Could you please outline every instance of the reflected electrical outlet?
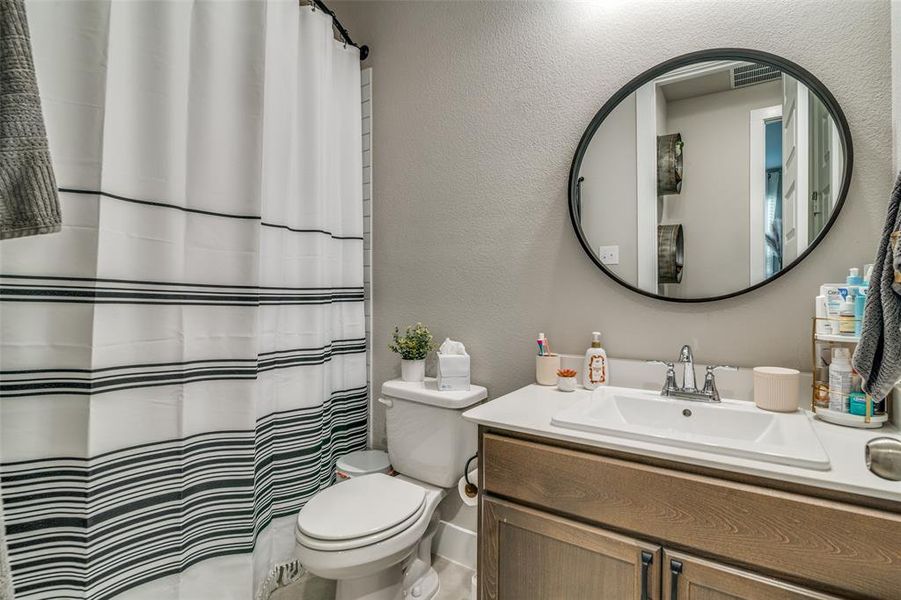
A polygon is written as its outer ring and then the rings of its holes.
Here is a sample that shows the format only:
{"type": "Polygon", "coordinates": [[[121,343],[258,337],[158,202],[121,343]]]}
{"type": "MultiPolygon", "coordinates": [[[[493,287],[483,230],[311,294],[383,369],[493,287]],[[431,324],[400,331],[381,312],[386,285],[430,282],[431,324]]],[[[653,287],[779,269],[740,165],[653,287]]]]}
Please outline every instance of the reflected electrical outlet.
{"type": "Polygon", "coordinates": [[[614,245],[612,246],[599,246],[598,251],[598,255],[602,263],[608,265],[619,265],[619,246],[614,245]]]}

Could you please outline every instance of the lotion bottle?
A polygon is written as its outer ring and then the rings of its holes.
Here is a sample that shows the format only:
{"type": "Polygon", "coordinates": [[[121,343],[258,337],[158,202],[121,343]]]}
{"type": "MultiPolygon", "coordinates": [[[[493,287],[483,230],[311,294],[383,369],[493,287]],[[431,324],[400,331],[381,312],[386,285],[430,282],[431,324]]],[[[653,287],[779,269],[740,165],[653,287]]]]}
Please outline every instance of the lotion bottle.
{"type": "Polygon", "coordinates": [[[583,364],[583,386],[587,389],[592,390],[600,386],[609,384],[607,356],[605,350],[601,347],[600,338],[600,332],[592,332],[592,338],[591,347],[587,349],[583,364]]]}
{"type": "Polygon", "coordinates": [[[849,294],[847,298],[840,304],[840,328],[838,333],[842,335],[855,335],[855,304],[856,298],[854,294],[849,294]]]}

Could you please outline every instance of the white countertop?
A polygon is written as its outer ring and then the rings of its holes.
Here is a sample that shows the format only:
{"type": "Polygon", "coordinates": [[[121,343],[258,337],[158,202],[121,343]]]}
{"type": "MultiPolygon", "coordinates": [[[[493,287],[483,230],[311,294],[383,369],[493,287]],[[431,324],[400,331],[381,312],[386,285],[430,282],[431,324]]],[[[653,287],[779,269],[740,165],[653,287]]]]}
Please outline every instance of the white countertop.
{"type": "Polygon", "coordinates": [[[813,426],[832,464],[829,471],[818,471],[716,454],[684,448],[594,433],[571,430],[552,425],[551,420],[556,413],[589,396],[591,391],[578,389],[574,392],[560,392],[554,387],[533,384],[482,404],[464,413],[464,418],[481,425],[565,441],[701,466],[873,497],[901,501],[901,481],[891,481],[880,478],[868,470],[865,463],[865,444],[872,438],[885,436],[901,439],[901,431],[889,424],[880,429],[866,430],[842,427],[812,419],[813,426]]]}

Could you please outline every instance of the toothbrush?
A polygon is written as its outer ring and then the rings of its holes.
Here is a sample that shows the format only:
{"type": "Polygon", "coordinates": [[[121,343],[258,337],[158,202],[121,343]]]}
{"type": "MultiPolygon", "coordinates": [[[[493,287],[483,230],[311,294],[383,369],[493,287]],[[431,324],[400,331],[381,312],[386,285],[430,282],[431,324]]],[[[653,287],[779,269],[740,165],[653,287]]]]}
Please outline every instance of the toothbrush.
{"type": "Polygon", "coordinates": [[[544,337],[540,337],[537,342],[539,349],[539,356],[547,356],[551,355],[548,339],[544,337]]]}

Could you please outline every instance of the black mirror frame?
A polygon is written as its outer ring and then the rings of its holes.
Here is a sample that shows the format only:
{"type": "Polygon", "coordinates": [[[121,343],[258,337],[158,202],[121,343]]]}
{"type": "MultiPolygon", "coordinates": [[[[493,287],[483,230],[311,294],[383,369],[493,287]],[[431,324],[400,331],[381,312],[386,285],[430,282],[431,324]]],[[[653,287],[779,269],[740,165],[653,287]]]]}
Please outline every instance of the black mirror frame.
{"type": "Polygon", "coordinates": [[[641,295],[670,302],[685,303],[710,302],[732,298],[755,290],[774,281],[788,272],[803,261],[817,246],[831,229],[842,209],[849,189],[853,166],[853,151],[850,131],[844,113],[832,94],[815,76],[802,67],[784,58],[762,51],[738,48],[719,48],[693,52],[676,57],[654,66],[630,81],[607,100],[593,118],[579,141],[570,170],[568,192],[568,207],[573,228],[584,251],[603,272],[617,283],[641,295]],[[673,298],[643,290],[619,277],[606,267],[594,253],[583,232],[577,217],[578,211],[578,176],[585,153],[594,135],[604,120],[620,102],[643,85],[674,69],[699,62],[714,60],[741,60],[767,64],[775,67],[804,83],[821,100],[835,120],[843,148],[844,166],[841,186],[833,212],[822,230],[806,249],[787,266],[771,277],[741,290],[717,296],[698,298],[673,298]]]}

